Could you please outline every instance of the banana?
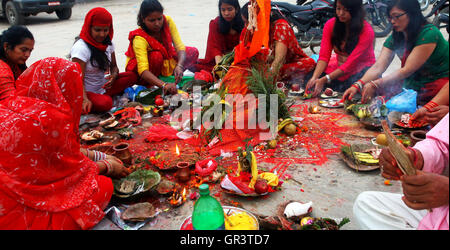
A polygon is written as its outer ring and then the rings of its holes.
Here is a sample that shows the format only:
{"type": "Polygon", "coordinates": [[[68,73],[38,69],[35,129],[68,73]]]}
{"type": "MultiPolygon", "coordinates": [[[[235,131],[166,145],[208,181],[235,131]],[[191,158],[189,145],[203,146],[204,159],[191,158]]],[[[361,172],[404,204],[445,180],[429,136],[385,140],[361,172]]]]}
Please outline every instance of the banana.
{"type": "Polygon", "coordinates": [[[282,130],[286,125],[294,123],[294,122],[291,118],[287,118],[285,119],[279,123],[277,128],[278,132],[282,130]]]}
{"type": "Polygon", "coordinates": [[[252,178],[250,182],[249,187],[250,188],[254,189],[254,186],[257,180],[258,174],[257,163],[256,158],[253,152],[251,152],[251,159],[252,157],[251,166],[251,172],[252,178]]]}
{"type": "Polygon", "coordinates": [[[379,160],[374,158],[371,154],[368,153],[354,152],[354,156],[356,160],[362,163],[373,164],[378,164],[379,162],[379,160]]]}

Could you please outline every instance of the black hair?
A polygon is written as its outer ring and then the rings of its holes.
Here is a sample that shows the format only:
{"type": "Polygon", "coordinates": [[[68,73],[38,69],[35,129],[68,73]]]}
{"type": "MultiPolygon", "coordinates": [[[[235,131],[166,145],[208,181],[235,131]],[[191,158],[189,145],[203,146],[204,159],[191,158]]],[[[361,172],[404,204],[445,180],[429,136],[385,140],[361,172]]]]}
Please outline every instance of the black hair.
{"type": "MultiPolygon", "coordinates": [[[[8,44],[8,48],[12,50],[13,49],[18,45],[22,44],[25,40],[26,39],[30,39],[34,41],[34,38],[32,34],[27,28],[23,26],[19,26],[15,25],[2,32],[0,36],[0,59],[7,61],[6,52],[4,49],[4,44],[6,43],[8,44]]],[[[26,69],[26,65],[25,64],[21,65],[19,65],[20,70],[24,70],[26,69]]]]}
{"type": "MultiPolygon", "coordinates": [[[[417,39],[422,29],[423,25],[428,24],[428,22],[424,16],[421,10],[420,5],[417,0],[394,0],[389,3],[387,11],[387,15],[389,16],[392,9],[396,7],[406,12],[409,18],[409,23],[406,29],[406,32],[408,39],[406,42],[406,50],[411,51],[414,47],[417,39]]],[[[392,34],[393,35],[394,45],[395,50],[404,49],[405,43],[405,37],[403,32],[397,32],[394,30],[392,34]]]]}
{"type": "Polygon", "coordinates": [[[219,0],[218,9],[219,7],[219,32],[222,34],[228,34],[230,31],[230,29],[233,29],[239,33],[241,32],[244,27],[244,22],[242,18],[240,5],[238,0],[219,0]],[[226,21],[223,17],[221,11],[221,7],[223,3],[233,6],[236,11],[236,14],[234,18],[231,22],[226,21]]]}
{"type": "MultiPolygon", "coordinates": [[[[104,71],[107,71],[110,66],[111,61],[110,61],[105,52],[102,51],[98,49],[92,45],[86,42],[85,42],[91,53],[90,61],[92,66],[96,67],[104,71]]],[[[112,45],[111,39],[108,35],[102,43],[106,45],[112,45]]],[[[74,43],[81,39],[79,36],[77,36],[74,43]]]]}
{"type": "Polygon", "coordinates": [[[362,0],[337,0],[334,5],[334,9],[336,10],[338,2],[344,6],[349,12],[351,16],[350,24],[348,31],[346,24],[340,21],[338,17],[336,17],[336,21],[334,27],[331,39],[332,45],[340,50],[345,38],[346,38],[344,50],[347,54],[351,54],[351,53],[359,42],[359,38],[364,26],[365,10],[364,12],[362,0]]]}
{"type": "MultiPolygon", "coordinates": [[[[88,43],[86,43],[91,52],[91,54],[90,61],[93,66],[97,67],[102,70],[105,71],[110,67],[111,62],[108,57],[106,53],[100,50],[88,43]]],[[[103,44],[108,45],[112,45],[112,43],[109,36],[108,35],[103,43],[103,44]]]]}
{"type": "MultiPolygon", "coordinates": [[[[270,14],[270,23],[272,23],[280,19],[286,19],[281,13],[281,12],[276,10],[272,10],[270,14]]],[[[248,20],[248,8],[249,2],[245,3],[241,9],[242,14],[244,18],[248,20]]]]}
{"type": "Polygon", "coordinates": [[[158,12],[163,13],[164,9],[161,4],[158,0],[145,0],[141,3],[137,19],[137,23],[142,29],[148,33],[150,33],[144,22],[145,17],[147,17],[150,13],[154,12],[158,12]]]}

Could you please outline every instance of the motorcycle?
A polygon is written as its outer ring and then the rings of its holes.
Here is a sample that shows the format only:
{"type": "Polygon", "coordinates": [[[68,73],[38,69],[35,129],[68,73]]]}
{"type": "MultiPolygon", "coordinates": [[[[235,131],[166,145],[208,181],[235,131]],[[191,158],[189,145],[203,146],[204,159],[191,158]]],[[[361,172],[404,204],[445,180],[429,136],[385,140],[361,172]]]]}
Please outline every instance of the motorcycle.
{"type": "Polygon", "coordinates": [[[449,13],[449,4],[448,0],[439,0],[434,4],[433,8],[429,14],[425,17],[428,18],[434,16],[432,23],[437,27],[440,29],[442,28],[446,28],[448,33],[449,29],[448,19],[449,13]],[[441,25],[442,22],[445,25],[441,25]]]}
{"type": "Polygon", "coordinates": [[[334,0],[315,0],[308,2],[305,0],[298,0],[297,5],[284,2],[271,2],[271,11],[279,13],[288,21],[293,29],[299,43],[302,48],[310,48],[315,54],[314,47],[320,47],[324,25],[327,21],[335,16],[334,4],[334,0]]]}
{"type": "Polygon", "coordinates": [[[388,35],[392,30],[392,25],[388,18],[387,7],[388,7],[386,2],[381,0],[364,0],[363,3],[366,13],[366,20],[371,24],[373,29],[376,37],[384,37],[388,35]]]}

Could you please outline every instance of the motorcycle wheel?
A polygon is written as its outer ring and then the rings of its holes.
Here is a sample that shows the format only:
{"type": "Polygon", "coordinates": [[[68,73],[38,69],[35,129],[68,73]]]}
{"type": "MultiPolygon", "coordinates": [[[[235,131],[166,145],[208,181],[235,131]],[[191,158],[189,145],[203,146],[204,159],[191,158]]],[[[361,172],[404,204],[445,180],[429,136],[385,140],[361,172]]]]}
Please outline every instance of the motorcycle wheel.
{"type": "Polygon", "coordinates": [[[419,3],[421,7],[421,10],[424,11],[429,7],[430,1],[431,0],[419,0],[419,3]]]}
{"type": "Polygon", "coordinates": [[[380,8],[379,13],[380,16],[377,21],[375,10],[373,10],[368,12],[367,15],[367,21],[371,24],[375,34],[375,37],[386,37],[392,30],[392,25],[389,21],[387,15],[387,10],[385,7],[381,7],[383,8],[380,8]]]}

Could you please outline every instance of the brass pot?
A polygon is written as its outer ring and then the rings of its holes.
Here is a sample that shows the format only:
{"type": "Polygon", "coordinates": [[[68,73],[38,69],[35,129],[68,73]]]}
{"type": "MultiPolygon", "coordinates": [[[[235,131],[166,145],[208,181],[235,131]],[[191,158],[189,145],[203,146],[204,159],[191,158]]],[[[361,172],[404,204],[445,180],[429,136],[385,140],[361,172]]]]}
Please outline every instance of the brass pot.
{"type": "Polygon", "coordinates": [[[113,149],[114,149],[114,156],[115,156],[121,160],[125,165],[131,165],[132,163],[132,158],[131,154],[129,150],[129,144],[127,143],[120,143],[116,145],[115,145],[113,149]]]}

